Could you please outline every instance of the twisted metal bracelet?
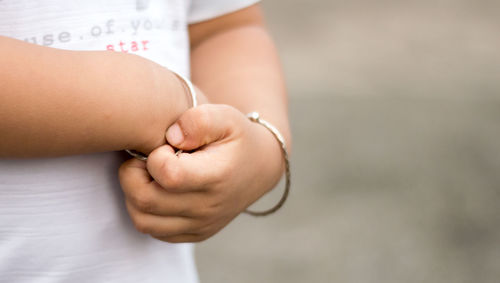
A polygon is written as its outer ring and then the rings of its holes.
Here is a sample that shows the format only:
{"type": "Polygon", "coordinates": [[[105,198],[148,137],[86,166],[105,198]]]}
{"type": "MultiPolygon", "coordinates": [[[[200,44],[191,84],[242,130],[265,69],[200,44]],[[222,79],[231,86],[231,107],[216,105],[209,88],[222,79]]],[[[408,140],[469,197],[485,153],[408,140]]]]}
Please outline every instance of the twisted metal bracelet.
{"type": "Polygon", "coordinates": [[[286,180],[285,187],[282,197],[276,205],[270,209],[263,211],[255,211],[247,209],[244,212],[250,215],[255,216],[265,216],[273,213],[283,206],[289,194],[291,182],[291,177],[289,165],[289,161],[288,152],[286,148],[285,140],[279,131],[271,124],[265,120],[261,119],[259,112],[252,112],[246,115],[253,122],[255,122],[263,126],[269,130],[274,136],[280,144],[285,164],[285,176],[286,180]]]}
{"type": "MultiPolygon", "coordinates": [[[[197,106],[198,103],[197,100],[195,89],[192,83],[186,78],[180,74],[177,73],[172,71],[173,74],[177,76],[180,80],[183,86],[184,90],[190,94],[193,108],[197,106]]],[[[133,150],[126,149],[125,151],[135,158],[140,160],[143,161],[147,161],[148,156],[144,154],[137,151],[133,150]]],[[[183,150],[178,150],[175,154],[177,155],[183,152],[181,151],[183,150]]]]}

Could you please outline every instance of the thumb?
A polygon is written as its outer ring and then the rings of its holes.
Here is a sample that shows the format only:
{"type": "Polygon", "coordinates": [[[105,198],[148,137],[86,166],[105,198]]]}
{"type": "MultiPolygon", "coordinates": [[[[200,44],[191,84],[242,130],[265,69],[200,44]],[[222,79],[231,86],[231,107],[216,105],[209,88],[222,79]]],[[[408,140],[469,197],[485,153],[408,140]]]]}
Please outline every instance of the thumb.
{"type": "Polygon", "coordinates": [[[188,110],[167,130],[166,135],[167,142],[171,145],[179,149],[186,150],[193,150],[222,139],[230,135],[235,130],[235,126],[238,120],[245,116],[233,107],[227,105],[205,104],[188,110]]]}

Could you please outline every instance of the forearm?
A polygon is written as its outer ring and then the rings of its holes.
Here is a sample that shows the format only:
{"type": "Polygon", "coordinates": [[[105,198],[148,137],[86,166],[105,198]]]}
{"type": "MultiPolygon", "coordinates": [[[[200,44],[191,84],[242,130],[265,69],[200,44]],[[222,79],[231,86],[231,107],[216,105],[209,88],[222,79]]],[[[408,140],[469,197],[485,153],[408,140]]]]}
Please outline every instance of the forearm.
{"type": "Polygon", "coordinates": [[[37,46],[8,38],[0,37],[0,120],[0,157],[22,157],[53,156],[116,150],[121,150],[127,148],[136,149],[147,153],[164,142],[164,132],[188,106],[188,101],[178,80],[173,74],[155,63],[137,56],[106,51],[98,52],[87,52],[67,51],[37,46]]]}
{"type": "MultiPolygon", "coordinates": [[[[229,104],[235,107],[245,114],[254,111],[258,111],[262,118],[273,124],[282,133],[290,149],[291,139],[287,110],[287,99],[282,72],[274,44],[262,22],[260,11],[257,6],[241,12],[246,14],[249,18],[245,19],[245,15],[233,15],[243,20],[231,28],[224,29],[209,36],[201,37],[203,40],[196,41],[191,55],[192,59],[192,79],[204,92],[211,103],[229,104]]],[[[261,164],[276,181],[282,171],[278,169],[283,159],[277,142],[270,132],[260,125],[253,123],[255,131],[251,132],[261,141],[260,153],[265,157],[266,162],[261,164]]],[[[201,30],[194,26],[194,35],[201,30]]]]}
{"type": "Polygon", "coordinates": [[[192,72],[193,80],[209,99],[211,103],[220,103],[232,105],[245,113],[256,111],[260,112],[263,117],[271,122],[290,140],[287,113],[287,100],[282,73],[273,43],[265,29],[258,26],[242,27],[219,34],[198,46],[192,53],[192,72]]]}

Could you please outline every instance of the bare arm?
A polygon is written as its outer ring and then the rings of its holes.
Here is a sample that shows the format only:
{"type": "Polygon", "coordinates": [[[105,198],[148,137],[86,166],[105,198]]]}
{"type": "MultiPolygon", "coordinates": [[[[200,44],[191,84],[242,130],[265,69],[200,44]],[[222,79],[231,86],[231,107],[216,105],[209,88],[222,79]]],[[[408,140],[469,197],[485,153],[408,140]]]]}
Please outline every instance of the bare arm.
{"type": "MultiPolygon", "coordinates": [[[[195,84],[204,91],[211,103],[218,103],[231,105],[246,114],[252,111],[258,111],[262,118],[270,122],[278,128],[283,135],[290,150],[291,140],[287,109],[287,96],[280,62],[273,41],[270,36],[265,25],[263,16],[259,4],[215,19],[190,26],[190,31],[192,47],[192,77],[195,84]]],[[[276,182],[281,174],[280,165],[282,158],[278,144],[268,130],[255,123],[256,133],[264,146],[260,150],[259,155],[267,157],[263,169],[273,175],[276,182]]],[[[270,189],[275,183],[267,183],[266,189],[270,189]]]]}
{"type": "Polygon", "coordinates": [[[191,57],[192,61],[192,78],[196,85],[203,90],[211,103],[222,103],[231,105],[246,113],[253,111],[258,111],[268,120],[275,124],[290,142],[289,130],[287,114],[287,96],[280,62],[273,42],[266,28],[259,4],[247,8],[215,19],[190,26],[190,36],[192,47],[191,57]]]}
{"type": "Polygon", "coordinates": [[[212,103],[222,103],[231,105],[246,113],[253,111],[259,111],[267,119],[276,125],[290,141],[287,113],[287,98],[281,65],[273,41],[269,35],[259,4],[215,19],[190,26],[192,78],[196,85],[201,88],[212,103]]]}
{"type": "Polygon", "coordinates": [[[166,136],[169,144],[186,151],[195,151],[176,155],[169,145],[162,146],[152,152],[146,164],[136,160],[130,160],[123,164],[120,171],[120,179],[126,198],[127,209],[138,230],[167,242],[194,242],[206,239],[221,229],[261,196],[273,188],[283,173],[283,159],[279,144],[271,133],[264,127],[247,119],[243,113],[258,111],[267,120],[277,126],[290,146],[290,134],[287,115],[287,99],[282,75],[273,43],[264,26],[259,6],[257,5],[216,19],[191,26],[190,30],[192,46],[192,79],[205,92],[211,103],[186,111],[173,126],[168,129],[166,136]]]}
{"type": "Polygon", "coordinates": [[[169,125],[173,123],[188,106],[189,101],[185,96],[182,86],[176,77],[166,69],[148,60],[133,55],[103,51],[68,51],[38,46],[0,36],[0,157],[24,157],[53,156],[127,149],[135,149],[147,153],[165,143],[164,133],[169,125]]]}

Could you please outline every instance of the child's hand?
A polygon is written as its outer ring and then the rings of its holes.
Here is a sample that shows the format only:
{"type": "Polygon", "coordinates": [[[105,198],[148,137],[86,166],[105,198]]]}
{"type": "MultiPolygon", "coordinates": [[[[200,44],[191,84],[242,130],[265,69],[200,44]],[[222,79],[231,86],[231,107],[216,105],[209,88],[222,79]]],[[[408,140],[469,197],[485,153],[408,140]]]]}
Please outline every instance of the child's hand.
{"type": "Polygon", "coordinates": [[[139,231],[149,234],[158,239],[170,242],[195,242],[204,240],[216,233],[247,207],[274,186],[280,178],[282,170],[282,159],[279,145],[270,132],[262,126],[250,121],[240,112],[231,106],[206,104],[189,110],[183,114],[176,124],[167,130],[167,139],[170,144],[185,151],[199,149],[191,153],[182,153],[176,156],[172,147],[168,145],[162,146],[152,152],[149,157],[147,163],[133,159],[124,163],[120,169],[120,179],[126,198],[126,205],[133,222],[139,231]]]}

